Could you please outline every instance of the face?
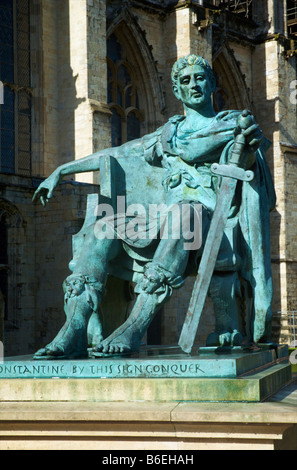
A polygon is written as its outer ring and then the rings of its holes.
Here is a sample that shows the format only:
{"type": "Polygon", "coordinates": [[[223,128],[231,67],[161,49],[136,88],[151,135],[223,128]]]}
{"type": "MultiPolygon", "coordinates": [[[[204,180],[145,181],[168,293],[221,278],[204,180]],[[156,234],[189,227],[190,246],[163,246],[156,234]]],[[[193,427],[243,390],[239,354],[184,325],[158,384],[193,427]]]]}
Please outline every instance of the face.
{"type": "Polygon", "coordinates": [[[67,298],[74,297],[79,295],[84,291],[85,281],[84,279],[74,275],[75,276],[69,276],[64,282],[64,291],[66,295],[67,298]]]}
{"type": "Polygon", "coordinates": [[[182,69],[179,75],[177,86],[172,87],[177,98],[181,100],[188,108],[198,109],[211,102],[211,96],[212,92],[211,85],[208,78],[206,73],[202,67],[198,65],[192,65],[182,69]]]}
{"type": "Polygon", "coordinates": [[[153,293],[160,285],[160,280],[157,274],[154,270],[150,269],[148,269],[144,275],[143,278],[142,284],[142,288],[145,292],[149,293],[153,293]]]}

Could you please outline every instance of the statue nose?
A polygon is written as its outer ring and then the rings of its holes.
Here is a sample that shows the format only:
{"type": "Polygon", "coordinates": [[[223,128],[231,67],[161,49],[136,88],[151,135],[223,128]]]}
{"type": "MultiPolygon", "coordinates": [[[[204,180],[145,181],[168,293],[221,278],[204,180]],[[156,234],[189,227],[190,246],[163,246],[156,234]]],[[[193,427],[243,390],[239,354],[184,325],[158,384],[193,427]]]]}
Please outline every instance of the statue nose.
{"type": "Polygon", "coordinates": [[[190,84],[191,88],[197,88],[198,90],[199,86],[199,85],[196,79],[193,77],[191,80],[190,84]]]}

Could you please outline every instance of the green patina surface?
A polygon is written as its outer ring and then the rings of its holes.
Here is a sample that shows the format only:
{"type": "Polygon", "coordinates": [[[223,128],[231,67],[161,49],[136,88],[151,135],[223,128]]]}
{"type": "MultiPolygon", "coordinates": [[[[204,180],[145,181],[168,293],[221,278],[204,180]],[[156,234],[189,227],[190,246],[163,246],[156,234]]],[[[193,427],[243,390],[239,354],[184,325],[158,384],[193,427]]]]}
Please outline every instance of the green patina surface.
{"type": "Polygon", "coordinates": [[[179,348],[145,348],[139,352],[127,357],[116,355],[112,357],[102,355],[95,359],[91,356],[87,359],[65,360],[33,360],[32,356],[20,358],[9,358],[0,364],[0,379],[29,378],[88,378],[195,378],[235,378],[254,370],[274,363],[278,360],[287,361],[288,351],[287,345],[269,349],[266,345],[261,351],[247,353],[242,351],[241,347],[222,350],[218,348],[200,348],[194,355],[190,356],[180,352],[179,348]]]}
{"type": "MultiPolygon", "coordinates": [[[[199,273],[198,279],[207,280],[203,288],[203,295],[209,294],[214,308],[215,329],[207,338],[206,346],[235,346],[270,341],[271,323],[272,279],[270,263],[270,212],[275,206],[275,191],[264,153],[269,145],[249,111],[224,111],[217,114],[213,108],[212,95],[216,88],[216,81],[212,69],[205,59],[195,54],[178,59],[172,67],[172,87],[175,98],[182,101],[185,115],[174,116],[152,133],[117,147],[106,149],[80,159],[76,159],[58,167],[36,190],[33,200],[40,200],[44,207],[51,198],[56,187],[65,176],[77,173],[100,170],[100,197],[92,199],[92,218],[88,213],[82,230],[73,237],[73,258],[69,264],[71,272],[63,284],[66,321],[54,340],[36,353],[36,359],[74,359],[87,354],[88,346],[106,354],[123,353],[138,350],[142,339],[156,314],[171,297],[174,290],[182,287],[187,276],[199,273]],[[135,283],[136,301],[128,318],[122,318],[107,327],[100,307],[106,296],[119,296],[118,292],[105,290],[109,274],[135,283]],[[169,228],[167,237],[162,236],[157,216],[147,217],[147,207],[164,203],[169,218],[173,206],[179,210],[171,215],[175,223],[169,228]],[[138,204],[144,208],[145,222],[139,231],[133,229],[139,221],[128,209],[138,204]],[[247,170],[254,175],[250,181],[240,176],[247,170]],[[201,243],[189,243],[202,230],[201,243]],[[152,227],[158,227],[156,238],[149,235],[152,227]],[[194,215],[198,205],[202,208],[199,220],[194,215]],[[124,198],[123,211],[117,206],[120,197],[124,198]],[[212,223],[215,219],[221,222],[212,231],[212,223]],[[215,251],[204,249],[211,244],[215,251]],[[180,221],[178,215],[189,214],[180,221]],[[208,253],[205,262],[201,252],[208,253]],[[196,222],[197,230],[190,231],[196,222]],[[104,210],[108,212],[108,217],[103,217],[104,210]],[[102,228],[110,231],[107,235],[102,228]]],[[[234,377],[246,370],[246,360],[229,361],[221,356],[214,372],[214,360],[197,369],[210,376],[216,375],[234,377]]],[[[205,296],[198,295],[197,303],[185,313],[188,320],[203,309],[205,296]]],[[[193,335],[191,347],[194,342],[197,324],[185,336],[193,335]]],[[[181,344],[183,351],[190,351],[181,344]]]]}
{"type": "Polygon", "coordinates": [[[0,401],[96,401],[100,402],[139,401],[151,401],[162,402],[166,401],[237,402],[259,402],[276,392],[291,380],[291,369],[289,364],[277,364],[267,369],[257,373],[253,373],[248,376],[234,379],[230,378],[164,378],[86,379],[1,379],[0,401]]]}

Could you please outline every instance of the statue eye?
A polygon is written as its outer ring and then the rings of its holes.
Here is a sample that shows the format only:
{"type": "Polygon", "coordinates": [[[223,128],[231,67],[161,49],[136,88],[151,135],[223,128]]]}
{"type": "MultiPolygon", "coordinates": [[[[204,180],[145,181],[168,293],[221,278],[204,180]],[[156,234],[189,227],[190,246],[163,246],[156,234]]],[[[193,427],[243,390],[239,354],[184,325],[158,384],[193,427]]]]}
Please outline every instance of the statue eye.
{"type": "Polygon", "coordinates": [[[195,76],[196,80],[202,81],[206,78],[202,75],[197,75],[195,76]]]}

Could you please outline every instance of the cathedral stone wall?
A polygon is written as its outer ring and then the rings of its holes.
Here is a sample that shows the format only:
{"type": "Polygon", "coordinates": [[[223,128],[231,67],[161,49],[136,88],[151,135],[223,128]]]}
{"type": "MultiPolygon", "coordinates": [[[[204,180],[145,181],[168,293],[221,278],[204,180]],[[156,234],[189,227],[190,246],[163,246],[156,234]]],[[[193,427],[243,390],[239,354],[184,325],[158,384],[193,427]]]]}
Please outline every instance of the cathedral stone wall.
{"type": "MultiPolygon", "coordinates": [[[[296,211],[297,121],[296,104],[292,98],[291,84],[296,78],[296,57],[285,30],[285,3],[277,0],[258,0],[253,3],[253,23],[230,14],[219,14],[204,8],[201,2],[178,1],[60,0],[32,0],[31,19],[32,130],[32,178],[0,174],[0,198],[20,212],[20,226],[10,227],[11,262],[15,264],[9,276],[10,288],[10,313],[4,321],[5,343],[10,354],[28,353],[51,340],[64,321],[62,283],[68,272],[68,263],[71,258],[71,236],[78,231],[83,222],[87,193],[99,190],[100,176],[98,172],[69,176],[56,192],[55,196],[46,209],[32,204],[31,199],[40,178],[47,177],[59,165],[111,146],[111,112],[108,102],[108,82],[106,62],[106,42],[108,35],[115,31],[130,45],[130,57],[143,83],[141,89],[145,96],[142,112],[147,118],[141,125],[141,134],[151,132],[166,122],[170,116],[183,113],[181,103],[176,100],[172,92],[170,74],[172,65],[177,58],[190,53],[200,54],[212,63],[218,78],[218,91],[225,98],[225,106],[240,109],[250,107],[265,135],[272,143],[267,155],[277,194],[277,207],[271,214],[271,255],[274,284],[273,312],[297,311],[296,284],[297,280],[296,211]]],[[[177,341],[187,307],[194,278],[189,278],[184,289],[175,292],[169,304],[164,307],[163,317],[159,321],[163,343],[169,344],[177,341]]],[[[203,325],[197,339],[202,345],[214,324],[211,302],[208,300],[203,317],[203,325]]]]}
{"type": "Polygon", "coordinates": [[[8,277],[9,281],[8,290],[8,311],[4,319],[4,348],[6,356],[29,354],[51,341],[64,323],[62,282],[70,273],[68,265],[72,257],[72,236],[79,231],[83,223],[85,215],[87,194],[98,192],[98,187],[93,185],[73,182],[62,183],[46,208],[32,202],[32,198],[37,185],[42,180],[26,177],[0,175],[0,212],[6,212],[5,220],[7,227],[8,277]]]}

